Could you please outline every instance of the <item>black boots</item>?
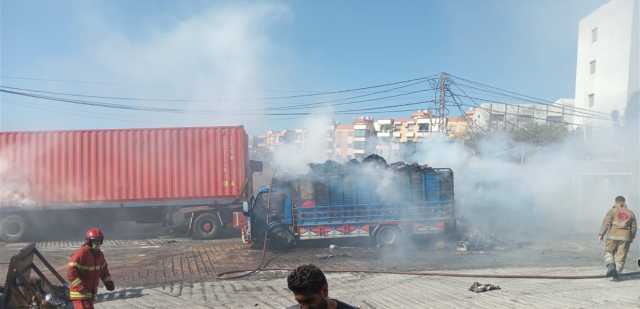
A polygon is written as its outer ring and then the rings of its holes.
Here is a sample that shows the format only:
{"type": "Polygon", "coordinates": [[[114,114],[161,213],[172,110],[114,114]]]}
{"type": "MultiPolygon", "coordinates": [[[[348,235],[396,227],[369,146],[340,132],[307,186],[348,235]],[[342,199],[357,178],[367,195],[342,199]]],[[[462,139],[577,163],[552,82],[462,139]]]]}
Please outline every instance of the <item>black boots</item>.
{"type": "Polygon", "coordinates": [[[607,277],[615,278],[618,277],[618,273],[616,270],[616,264],[610,263],[612,264],[607,264],[607,277]]]}
{"type": "Polygon", "coordinates": [[[618,278],[618,273],[617,273],[615,264],[611,263],[612,264],[607,264],[607,271],[606,276],[612,278],[613,280],[617,280],[618,278]]]}

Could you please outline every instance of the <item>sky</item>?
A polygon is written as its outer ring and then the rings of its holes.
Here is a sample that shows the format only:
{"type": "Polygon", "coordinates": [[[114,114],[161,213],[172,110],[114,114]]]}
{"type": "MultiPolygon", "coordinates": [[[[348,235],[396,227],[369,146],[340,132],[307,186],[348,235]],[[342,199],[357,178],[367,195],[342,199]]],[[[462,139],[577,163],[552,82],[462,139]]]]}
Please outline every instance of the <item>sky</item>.
{"type": "MultiPolygon", "coordinates": [[[[2,94],[0,128],[4,130],[36,130],[242,124],[254,133],[266,129],[304,126],[305,117],[241,115],[226,112],[314,102],[309,98],[266,100],[260,98],[360,87],[447,72],[492,85],[551,100],[574,97],[578,21],[602,4],[606,0],[547,0],[515,1],[511,0],[365,1],[150,1],[68,1],[0,0],[0,85],[50,91],[103,96],[197,99],[197,102],[153,101],[138,102],[101,100],[121,104],[186,108],[198,111],[189,115],[115,110],[2,94]]],[[[349,122],[353,116],[337,116],[339,122],[349,122]]],[[[378,103],[359,105],[364,108],[378,103]]]]}

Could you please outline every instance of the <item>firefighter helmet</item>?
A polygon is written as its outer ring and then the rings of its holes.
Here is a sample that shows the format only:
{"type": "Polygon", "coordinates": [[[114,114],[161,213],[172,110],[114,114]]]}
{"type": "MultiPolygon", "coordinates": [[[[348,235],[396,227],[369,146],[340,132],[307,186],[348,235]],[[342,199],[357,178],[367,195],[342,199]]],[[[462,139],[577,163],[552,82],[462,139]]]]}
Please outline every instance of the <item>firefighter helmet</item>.
{"type": "Polygon", "coordinates": [[[90,228],[85,234],[85,240],[88,244],[92,241],[96,241],[97,243],[102,244],[104,237],[103,232],[98,228],[90,228]]]}

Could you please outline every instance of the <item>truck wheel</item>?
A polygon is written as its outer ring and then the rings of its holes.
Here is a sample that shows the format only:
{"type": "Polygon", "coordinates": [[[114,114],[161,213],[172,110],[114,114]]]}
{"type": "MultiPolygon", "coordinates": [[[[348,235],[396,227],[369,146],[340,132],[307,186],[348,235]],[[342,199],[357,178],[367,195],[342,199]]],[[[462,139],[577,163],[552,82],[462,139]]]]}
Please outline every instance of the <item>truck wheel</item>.
{"type": "Polygon", "coordinates": [[[25,219],[19,215],[10,215],[0,219],[0,239],[10,242],[16,242],[20,240],[25,236],[27,227],[25,219]]]}
{"type": "Polygon", "coordinates": [[[202,213],[197,215],[194,221],[192,231],[192,237],[196,239],[214,239],[218,237],[222,228],[219,219],[217,215],[212,213],[202,213]]]}
{"type": "Polygon", "coordinates": [[[400,228],[393,226],[384,226],[380,227],[375,236],[377,245],[381,247],[389,247],[397,245],[400,241],[401,235],[400,228]]]}
{"type": "Polygon", "coordinates": [[[295,245],[296,241],[295,237],[287,227],[281,226],[276,226],[270,230],[270,247],[276,250],[285,250],[292,249],[295,245]]]}

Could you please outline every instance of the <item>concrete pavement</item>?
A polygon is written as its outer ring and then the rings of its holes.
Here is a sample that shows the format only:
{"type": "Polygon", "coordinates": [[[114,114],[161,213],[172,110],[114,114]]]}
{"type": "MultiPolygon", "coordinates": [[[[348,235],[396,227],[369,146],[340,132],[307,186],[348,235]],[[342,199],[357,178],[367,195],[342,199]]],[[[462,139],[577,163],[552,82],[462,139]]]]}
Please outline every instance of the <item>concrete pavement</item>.
{"type": "MultiPolygon", "coordinates": [[[[640,308],[640,278],[632,278],[619,282],[611,282],[606,279],[566,280],[494,279],[457,278],[445,277],[426,277],[348,273],[328,274],[331,295],[341,300],[367,308],[640,308]],[[469,286],[475,281],[497,284],[503,289],[478,294],[468,291],[469,286]]],[[[292,303],[292,297],[286,287],[285,273],[263,273],[253,277],[241,280],[192,283],[177,283],[149,289],[134,288],[101,294],[96,309],[133,308],[283,308],[292,303]]],[[[585,274],[602,274],[603,267],[518,268],[484,269],[457,272],[572,275],[585,274]]]]}

